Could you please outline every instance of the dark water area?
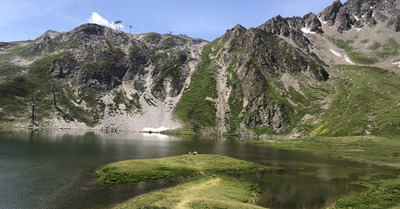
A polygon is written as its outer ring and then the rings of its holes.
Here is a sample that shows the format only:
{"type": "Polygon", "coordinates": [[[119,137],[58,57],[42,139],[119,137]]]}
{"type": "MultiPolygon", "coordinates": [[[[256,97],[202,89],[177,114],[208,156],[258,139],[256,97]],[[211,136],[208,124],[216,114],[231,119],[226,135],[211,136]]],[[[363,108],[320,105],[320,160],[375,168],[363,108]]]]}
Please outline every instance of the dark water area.
{"type": "Polygon", "coordinates": [[[343,195],[363,191],[362,187],[352,184],[357,178],[368,173],[381,172],[381,173],[398,174],[395,170],[338,159],[334,159],[324,155],[317,155],[303,152],[279,150],[252,145],[239,140],[215,139],[175,137],[162,135],[134,133],[121,133],[114,135],[103,134],[90,132],[86,133],[0,132],[0,208],[109,208],[132,197],[159,189],[174,186],[180,182],[162,180],[132,185],[119,185],[105,186],[97,185],[95,170],[105,164],[122,160],[156,158],[180,155],[196,150],[201,154],[218,154],[244,160],[249,160],[268,165],[283,166],[285,170],[236,175],[235,176],[257,184],[263,189],[259,205],[271,208],[324,208],[343,195]]]}

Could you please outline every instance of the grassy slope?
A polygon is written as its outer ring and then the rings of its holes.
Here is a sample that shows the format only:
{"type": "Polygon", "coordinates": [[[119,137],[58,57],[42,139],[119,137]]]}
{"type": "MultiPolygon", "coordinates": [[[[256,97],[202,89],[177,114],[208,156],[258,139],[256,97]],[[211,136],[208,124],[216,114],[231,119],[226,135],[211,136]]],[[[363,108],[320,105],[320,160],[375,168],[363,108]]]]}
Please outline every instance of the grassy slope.
{"type": "Polygon", "coordinates": [[[192,81],[189,88],[184,93],[174,109],[174,114],[186,124],[190,127],[187,128],[194,130],[204,127],[215,127],[215,118],[216,110],[213,103],[204,99],[207,97],[216,98],[216,81],[214,77],[214,70],[210,64],[211,60],[209,56],[211,54],[212,48],[218,40],[217,40],[203,47],[202,59],[197,70],[192,77],[192,81]]]}
{"type": "MultiPolygon", "coordinates": [[[[50,76],[48,72],[53,62],[68,57],[72,57],[71,52],[62,52],[58,54],[45,57],[37,60],[29,66],[30,70],[26,73],[14,72],[18,76],[11,77],[6,81],[0,83],[0,104],[3,109],[0,113],[0,129],[5,126],[16,122],[29,123],[31,114],[31,105],[29,100],[34,97],[39,99],[35,107],[35,117],[36,122],[41,123],[46,118],[53,114],[60,117],[64,117],[67,121],[71,120],[77,120],[85,123],[89,126],[96,125],[101,116],[102,112],[98,99],[98,93],[89,88],[85,87],[80,88],[77,97],[71,87],[65,83],[50,76]],[[58,89],[57,98],[57,103],[61,111],[56,110],[53,106],[53,96],[50,90],[54,88],[58,89]],[[89,107],[89,110],[83,106],[89,107]]],[[[7,70],[22,70],[14,66],[7,66],[7,70]]]]}
{"type": "Polygon", "coordinates": [[[338,66],[339,76],[336,81],[335,88],[335,97],[329,109],[325,111],[319,124],[313,128],[309,135],[310,136],[326,135],[333,136],[345,136],[364,135],[367,133],[374,135],[391,137],[400,134],[400,118],[397,116],[400,115],[400,77],[391,75],[390,73],[380,68],[359,66],[338,66]]]}
{"type": "Polygon", "coordinates": [[[249,203],[255,202],[260,190],[256,185],[240,180],[228,177],[224,174],[231,173],[249,172],[253,171],[273,169],[270,167],[263,166],[257,163],[235,159],[228,157],[216,155],[182,155],[167,158],[123,161],[109,164],[97,170],[97,172],[100,176],[99,182],[108,184],[119,183],[134,183],[140,181],[146,181],[158,179],[175,179],[179,177],[197,177],[187,179],[185,183],[173,188],[165,189],[136,197],[121,204],[116,208],[183,208],[189,206],[193,208],[203,208],[207,207],[214,208],[260,208],[249,203]]]}

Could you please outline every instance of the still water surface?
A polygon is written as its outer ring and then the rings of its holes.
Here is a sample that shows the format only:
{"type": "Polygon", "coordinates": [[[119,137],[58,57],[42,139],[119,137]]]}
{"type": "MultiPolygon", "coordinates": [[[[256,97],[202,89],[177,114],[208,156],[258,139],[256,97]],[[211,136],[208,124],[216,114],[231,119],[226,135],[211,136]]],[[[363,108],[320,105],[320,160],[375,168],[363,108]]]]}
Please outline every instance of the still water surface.
{"type": "Polygon", "coordinates": [[[284,166],[286,170],[270,172],[261,172],[236,176],[260,185],[263,190],[262,197],[258,204],[265,207],[274,208],[325,208],[334,200],[345,194],[361,191],[365,189],[350,183],[366,173],[377,172],[394,173],[392,170],[369,165],[346,161],[308,153],[267,148],[253,145],[237,140],[174,137],[161,135],[135,133],[112,135],[100,134],[91,132],[84,134],[58,133],[0,132],[0,208],[108,208],[118,203],[137,195],[162,188],[173,186],[178,183],[163,180],[133,185],[125,185],[103,186],[96,185],[96,175],[94,171],[104,164],[122,160],[135,159],[157,158],[184,154],[195,150],[202,154],[216,154],[229,156],[235,158],[254,161],[267,165],[284,166]]]}

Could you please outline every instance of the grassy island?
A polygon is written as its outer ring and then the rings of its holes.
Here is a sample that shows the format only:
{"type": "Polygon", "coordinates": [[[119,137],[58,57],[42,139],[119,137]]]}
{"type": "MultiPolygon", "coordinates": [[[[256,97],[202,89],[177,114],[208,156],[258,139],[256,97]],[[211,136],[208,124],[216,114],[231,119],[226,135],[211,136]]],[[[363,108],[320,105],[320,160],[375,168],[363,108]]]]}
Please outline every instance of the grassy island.
{"type": "Polygon", "coordinates": [[[133,160],[122,161],[109,164],[102,167],[95,172],[100,175],[99,184],[111,184],[134,183],[141,181],[149,181],[159,179],[170,179],[187,178],[184,183],[175,187],[161,190],[142,195],[131,199],[117,206],[117,208],[220,208],[262,208],[253,204],[257,198],[261,190],[258,186],[248,182],[230,177],[224,174],[243,173],[275,169],[253,162],[240,160],[224,156],[216,155],[201,154],[199,155],[185,155],[155,159],[133,160]]]}

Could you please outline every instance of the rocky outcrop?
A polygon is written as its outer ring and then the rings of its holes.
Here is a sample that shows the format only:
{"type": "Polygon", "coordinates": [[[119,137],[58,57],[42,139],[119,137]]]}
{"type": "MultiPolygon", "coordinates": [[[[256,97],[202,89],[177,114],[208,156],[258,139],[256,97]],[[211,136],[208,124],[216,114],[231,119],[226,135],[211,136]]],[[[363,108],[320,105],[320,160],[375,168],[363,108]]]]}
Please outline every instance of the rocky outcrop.
{"type": "Polygon", "coordinates": [[[324,20],[329,26],[333,26],[334,25],[336,21],[337,15],[342,7],[343,7],[343,4],[339,1],[341,0],[336,0],[338,1],[333,2],[333,4],[322,11],[319,15],[323,22],[324,20]]]}
{"type": "Polygon", "coordinates": [[[266,104],[257,98],[258,102],[254,103],[254,101],[250,102],[251,105],[246,107],[246,111],[251,113],[246,122],[245,123],[247,127],[256,128],[262,128],[267,129],[265,128],[271,127],[277,134],[285,132],[289,128],[288,119],[288,115],[284,111],[284,105],[275,103],[266,104]]]}

